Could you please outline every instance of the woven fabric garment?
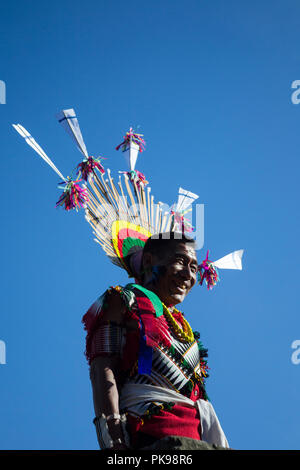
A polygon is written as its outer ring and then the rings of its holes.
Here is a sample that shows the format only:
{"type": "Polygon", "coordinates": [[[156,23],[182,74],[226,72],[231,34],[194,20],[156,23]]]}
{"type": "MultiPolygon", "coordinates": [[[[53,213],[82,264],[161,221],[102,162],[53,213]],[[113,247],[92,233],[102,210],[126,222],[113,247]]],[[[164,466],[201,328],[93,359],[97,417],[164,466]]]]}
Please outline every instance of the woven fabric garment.
{"type": "MultiPolygon", "coordinates": [[[[155,439],[160,439],[166,436],[182,436],[198,440],[201,440],[201,425],[199,413],[197,408],[192,408],[182,405],[176,404],[168,409],[167,407],[159,409],[159,411],[148,416],[146,415],[142,420],[138,417],[127,414],[127,427],[131,440],[131,444],[134,448],[153,443],[155,439]]],[[[195,401],[199,396],[199,389],[197,385],[195,385],[189,398],[195,401]]]]}
{"type": "MultiPolygon", "coordinates": [[[[198,346],[196,340],[192,343],[183,343],[179,341],[171,335],[171,341],[177,357],[172,356],[169,349],[160,345],[154,350],[153,355],[151,375],[143,375],[137,374],[129,380],[132,382],[139,383],[149,383],[167,387],[175,390],[180,391],[185,384],[189,381],[193,373],[200,374],[200,359],[198,346]],[[190,370],[180,364],[180,360],[185,361],[190,365],[190,370]]],[[[166,321],[163,317],[162,322],[166,321]]]]}
{"type": "MultiPolygon", "coordinates": [[[[153,401],[142,404],[137,412],[138,416],[134,417],[129,410],[128,420],[129,426],[129,431],[133,445],[138,447],[141,437],[145,438],[150,437],[159,439],[171,435],[183,436],[200,440],[201,438],[201,429],[199,411],[195,408],[190,408],[186,406],[176,404],[153,401]]],[[[190,381],[194,374],[200,375],[200,357],[198,345],[196,341],[192,343],[185,343],[181,342],[172,335],[171,331],[168,331],[168,337],[170,338],[172,346],[172,355],[169,348],[159,345],[153,349],[151,374],[140,374],[137,372],[131,377],[127,379],[125,383],[138,384],[150,384],[171,389],[179,393],[190,381]],[[182,367],[182,360],[189,364],[190,368],[182,367]]],[[[196,402],[200,395],[199,385],[195,383],[191,391],[184,390],[184,394],[196,402]]],[[[161,322],[167,329],[168,327],[166,319],[162,317],[161,322]]]]}
{"type": "MultiPolygon", "coordinates": [[[[195,401],[200,398],[207,399],[205,391],[204,382],[206,371],[206,362],[203,358],[207,355],[205,350],[197,339],[190,343],[179,341],[164,315],[156,316],[156,311],[146,295],[138,289],[133,288],[129,285],[124,288],[116,287],[126,305],[126,312],[124,321],[135,319],[138,327],[134,330],[126,330],[120,363],[122,381],[120,389],[126,384],[149,384],[173,390],[195,401]],[[142,374],[139,365],[148,361],[146,368],[142,374]],[[145,371],[149,365],[150,360],[150,368],[147,373],[145,371]]],[[[193,408],[180,404],[153,401],[140,404],[139,409],[132,413],[126,409],[120,409],[121,412],[127,412],[128,424],[128,430],[134,447],[137,442],[141,432],[145,436],[160,438],[170,435],[178,435],[200,440],[201,436],[200,416],[197,407],[193,408]]],[[[101,318],[108,300],[111,288],[95,302],[83,318],[83,322],[87,331],[86,356],[90,364],[96,355],[93,346],[95,338],[99,339],[98,332],[101,318]]],[[[174,316],[180,327],[180,316],[174,316]]]]}
{"type": "MultiPolygon", "coordinates": [[[[146,384],[150,384],[172,389],[178,392],[188,383],[195,374],[200,376],[200,357],[198,345],[196,341],[192,343],[184,343],[175,338],[169,330],[168,335],[171,341],[172,349],[159,344],[153,350],[151,374],[141,374],[137,372],[126,380],[125,383],[146,384]],[[188,365],[183,365],[183,363],[188,365]]],[[[143,415],[148,408],[142,406],[138,414],[143,415]]],[[[160,322],[167,328],[168,326],[167,322],[163,316],[160,322]]],[[[153,402],[154,405],[159,405],[161,403],[153,402]]]]}

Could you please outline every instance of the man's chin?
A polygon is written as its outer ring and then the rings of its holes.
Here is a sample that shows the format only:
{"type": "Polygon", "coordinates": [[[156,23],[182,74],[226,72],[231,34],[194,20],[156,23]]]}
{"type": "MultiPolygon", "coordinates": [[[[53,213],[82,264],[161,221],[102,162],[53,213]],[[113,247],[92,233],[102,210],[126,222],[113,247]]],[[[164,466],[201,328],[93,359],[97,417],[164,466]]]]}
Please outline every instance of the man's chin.
{"type": "Polygon", "coordinates": [[[175,294],[171,294],[168,299],[168,304],[171,305],[176,305],[180,303],[185,299],[186,295],[186,293],[178,294],[180,293],[173,293],[175,294]]]}

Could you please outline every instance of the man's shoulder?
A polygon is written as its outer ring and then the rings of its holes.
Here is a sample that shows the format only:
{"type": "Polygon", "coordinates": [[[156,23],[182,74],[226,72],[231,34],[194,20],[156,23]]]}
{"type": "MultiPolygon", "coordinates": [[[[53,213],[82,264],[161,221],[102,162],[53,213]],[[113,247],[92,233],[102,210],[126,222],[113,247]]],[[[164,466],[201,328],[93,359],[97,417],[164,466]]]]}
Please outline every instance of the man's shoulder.
{"type": "Polygon", "coordinates": [[[121,285],[111,286],[106,290],[102,296],[102,308],[105,310],[109,309],[110,310],[119,310],[125,313],[125,311],[131,311],[135,304],[136,298],[136,292],[133,284],[128,284],[124,286],[121,285]]]}

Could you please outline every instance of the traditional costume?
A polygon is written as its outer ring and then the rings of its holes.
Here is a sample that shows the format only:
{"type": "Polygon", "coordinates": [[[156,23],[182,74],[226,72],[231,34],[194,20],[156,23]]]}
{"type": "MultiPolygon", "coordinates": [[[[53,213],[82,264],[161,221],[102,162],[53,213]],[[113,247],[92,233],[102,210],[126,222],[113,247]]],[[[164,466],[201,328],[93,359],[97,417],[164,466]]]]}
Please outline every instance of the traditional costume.
{"type": "MultiPolygon", "coordinates": [[[[122,142],[116,149],[121,149],[128,162],[128,171],[121,171],[117,184],[112,177],[110,170],[103,167],[101,157],[96,158],[89,156],[73,109],[61,111],[57,118],[71,135],[84,158],[76,167],[76,177],[64,177],[46,154],[21,124],[13,125],[26,141],[52,168],[62,180],[63,192],[56,205],[64,206],[66,210],[84,208],[87,221],[92,227],[97,241],[113,263],[126,270],[129,276],[135,279],[134,283],[109,288],[95,302],[83,317],[83,323],[87,332],[85,353],[89,364],[98,356],[115,355],[120,356],[119,402],[120,416],[127,445],[135,448],[142,447],[166,436],[181,436],[228,448],[228,443],[217,417],[205,391],[205,380],[208,376],[207,351],[200,341],[200,333],[192,330],[183,313],[173,307],[172,312],[164,305],[156,294],[142,286],[140,280],[143,247],[148,239],[159,234],[172,232],[183,234],[194,230],[186,215],[191,209],[191,205],[198,197],[195,193],[179,188],[178,202],[166,211],[162,203],[155,204],[153,195],[144,175],[135,169],[138,154],[145,149],[145,142],[142,135],[134,132],[132,128],[126,133],[122,142]],[[112,293],[119,295],[125,307],[124,323],[118,324],[102,318],[112,293]],[[136,328],[128,327],[134,323],[136,328]]],[[[205,260],[198,266],[198,278],[200,286],[205,282],[209,290],[219,281],[218,269],[242,269],[241,261],[243,250],[238,250],[214,262],[208,260],[208,251],[205,260]]],[[[107,421],[116,417],[102,415],[94,419],[101,449],[114,446],[108,430],[107,421]]]]}

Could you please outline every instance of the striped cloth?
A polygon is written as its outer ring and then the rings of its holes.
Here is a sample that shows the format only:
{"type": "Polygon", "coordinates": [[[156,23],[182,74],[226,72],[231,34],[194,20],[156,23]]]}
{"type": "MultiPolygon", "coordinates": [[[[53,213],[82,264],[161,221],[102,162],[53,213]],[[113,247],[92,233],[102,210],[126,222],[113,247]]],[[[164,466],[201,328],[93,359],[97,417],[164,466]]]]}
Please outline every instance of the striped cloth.
{"type": "MultiPolygon", "coordinates": [[[[153,351],[151,374],[140,374],[137,372],[131,377],[126,380],[125,385],[130,384],[144,384],[160,386],[178,392],[188,383],[194,373],[201,376],[200,365],[200,357],[198,345],[196,341],[189,343],[184,343],[175,338],[170,331],[168,333],[173,349],[177,353],[175,358],[170,352],[170,349],[162,345],[158,345],[153,351]],[[190,368],[185,367],[181,364],[184,361],[189,364],[190,368]]],[[[144,404],[139,411],[138,415],[143,415],[147,410],[148,404],[144,404]]],[[[152,403],[158,406],[162,403],[153,400],[152,403]]],[[[167,323],[164,317],[161,317],[161,323],[167,323]]]]}

